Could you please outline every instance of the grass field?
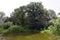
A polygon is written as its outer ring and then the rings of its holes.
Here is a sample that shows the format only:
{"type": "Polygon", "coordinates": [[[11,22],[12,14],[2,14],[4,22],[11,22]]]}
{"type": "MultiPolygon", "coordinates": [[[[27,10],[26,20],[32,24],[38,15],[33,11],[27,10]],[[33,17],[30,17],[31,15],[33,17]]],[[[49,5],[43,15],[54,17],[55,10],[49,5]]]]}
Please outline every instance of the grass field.
{"type": "Polygon", "coordinates": [[[59,40],[60,38],[60,37],[56,37],[58,36],[51,34],[39,33],[35,33],[37,34],[25,35],[14,35],[14,34],[6,36],[0,40],[4,39],[5,40],[59,40]]]}

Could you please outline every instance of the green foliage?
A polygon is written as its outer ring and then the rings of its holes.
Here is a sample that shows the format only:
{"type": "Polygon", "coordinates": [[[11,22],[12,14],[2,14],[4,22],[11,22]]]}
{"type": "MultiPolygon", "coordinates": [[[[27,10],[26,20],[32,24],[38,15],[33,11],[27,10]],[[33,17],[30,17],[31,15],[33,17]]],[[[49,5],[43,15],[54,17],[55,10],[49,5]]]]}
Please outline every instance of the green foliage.
{"type": "Polygon", "coordinates": [[[2,33],[3,27],[4,26],[0,25],[0,33],[2,33]]]}
{"type": "Polygon", "coordinates": [[[10,33],[15,33],[16,32],[17,33],[21,31],[23,29],[19,27],[20,26],[14,25],[10,27],[9,30],[10,33]]]}
{"type": "Polygon", "coordinates": [[[8,33],[8,31],[9,27],[13,25],[12,22],[7,22],[0,25],[0,33],[5,34],[3,33],[8,33]]]}
{"type": "Polygon", "coordinates": [[[47,23],[48,25],[48,21],[46,20],[48,20],[47,15],[47,10],[43,7],[42,3],[36,2],[32,2],[26,6],[22,6],[19,8],[15,9],[11,16],[10,21],[13,22],[14,25],[19,25],[24,26],[28,25],[27,29],[28,28],[30,30],[41,30],[45,28],[48,28],[47,23]]]}
{"type": "Polygon", "coordinates": [[[52,32],[52,33],[56,34],[60,34],[60,22],[56,19],[51,19],[53,20],[49,21],[53,23],[53,25],[50,25],[49,28],[52,32]]]}
{"type": "Polygon", "coordinates": [[[41,31],[41,33],[46,33],[51,34],[55,34],[59,35],[60,33],[60,21],[59,23],[58,19],[52,19],[51,21],[50,19],[51,26],[50,24],[47,30],[46,29],[41,31]]]}
{"type": "Polygon", "coordinates": [[[2,25],[0,25],[0,34],[8,33],[8,29],[4,29],[2,25]]]}
{"type": "Polygon", "coordinates": [[[4,29],[8,29],[9,27],[13,25],[13,23],[11,22],[7,22],[3,24],[2,25],[4,29]]]}
{"type": "Polygon", "coordinates": [[[52,31],[50,30],[45,30],[47,29],[43,30],[42,29],[41,33],[52,34],[52,31]]]}
{"type": "Polygon", "coordinates": [[[22,26],[14,25],[9,28],[9,33],[28,33],[32,31],[30,30],[27,28],[26,27],[28,26],[22,26]]]}
{"type": "MultiPolygon", "coordinates": [[[[47,10],[44,7],[41,2],[31,2],[31,3],[25,6],[21,6],[21,7],[15,9],[14,12],[12,12],[11,17],[6,17],[6,20],[4,20],[5,23],[2,24],[2,25],[0,25],[0,33],[21,33],[21,32],[40,32],[41,30],[43,30],[42,32],[45,32],[45,33],[56,33],[56,34],[60,34],[60,22],[58,22],[58,19],[56,19],[56,15],[55,12],[53,10],[47,10]],[[48,29],[47,28],[48,28],[48,29]],[[45,29],[45,30],[44,30],[45,29]],[[47,30],[46,30],[47,29],[47,30]]],[[[2,18],[3,17],[3,14],[0,13],[1,16],[0,18],[2,18]]],[[[0,24],[2,20],[0,20],[0,24]]]]}

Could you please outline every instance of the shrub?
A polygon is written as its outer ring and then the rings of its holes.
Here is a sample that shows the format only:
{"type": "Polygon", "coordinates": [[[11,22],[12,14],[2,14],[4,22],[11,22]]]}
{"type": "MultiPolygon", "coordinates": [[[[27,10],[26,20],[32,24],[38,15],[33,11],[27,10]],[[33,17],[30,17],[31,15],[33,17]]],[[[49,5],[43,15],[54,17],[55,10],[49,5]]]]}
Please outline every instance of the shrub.
{"type": "Polygon", "coordinates": [[[17,32],[20,32],[22,29],[20,26],[14,25],[9,28],[9,32],[15,32],[13,33],[17,32]]]}
{"type": "Polygon", "coordinates": [[[26,28],[21,26],[16,25],[14,25],[10,27],[9,30],[10,33],[18,33],[26,32],[30,31],[26,28]]]}
{"type": "Polygon", "coordinates": [[[54,20],[49,21],[53,23],[53,25],[50,25],[48,29],[52,31],[52,33],[56,34],[60,34],[60,21],[59,23],[57,19],[55,20],[54,20]]]}
{"type": "Polygon", "coordinates": [[[0,32],[1,34],[8,33],[8,31],[9,27],[13,25],[12,22],[7,22],[0,25],[0,32]]]}
{"type": "Polygon", "coordinates": [[[3,29],[7,29],[14,24],[11,22],[7,22],[3,24],[2,23],[3,29]]]}

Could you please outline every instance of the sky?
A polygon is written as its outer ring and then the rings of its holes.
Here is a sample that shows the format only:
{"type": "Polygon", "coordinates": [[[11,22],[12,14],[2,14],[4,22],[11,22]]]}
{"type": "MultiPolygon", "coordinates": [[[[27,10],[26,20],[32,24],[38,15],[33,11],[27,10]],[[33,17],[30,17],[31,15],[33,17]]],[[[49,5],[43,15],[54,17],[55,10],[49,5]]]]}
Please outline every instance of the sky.
{"type": "Polygon", "coordinates": [[[56,14],[60,12],[60,0],[0,0],[0,11],[5,12],[6,16],[10,16],[10,12],[11,14],[14,10],[15,9],[20,7],[21,6],[29,4],[31,2],[42,2],[43,6],[47,9],[51,9],[55,11],[56,13],[56,14]]]}

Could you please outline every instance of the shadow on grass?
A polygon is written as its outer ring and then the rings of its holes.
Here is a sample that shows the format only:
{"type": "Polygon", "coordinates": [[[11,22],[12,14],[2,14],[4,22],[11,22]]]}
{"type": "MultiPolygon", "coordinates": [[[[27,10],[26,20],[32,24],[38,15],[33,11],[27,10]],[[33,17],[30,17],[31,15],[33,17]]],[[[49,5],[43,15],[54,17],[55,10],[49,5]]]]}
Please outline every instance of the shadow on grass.
{"type": "Polygon", "coordinates": [[[10,36],[8,35],[16,36],[20,35],[21,36],[27,36],[39,33],[41,32],[23,32],[21,33],[7,33],[2,36],[10,36]]]}

